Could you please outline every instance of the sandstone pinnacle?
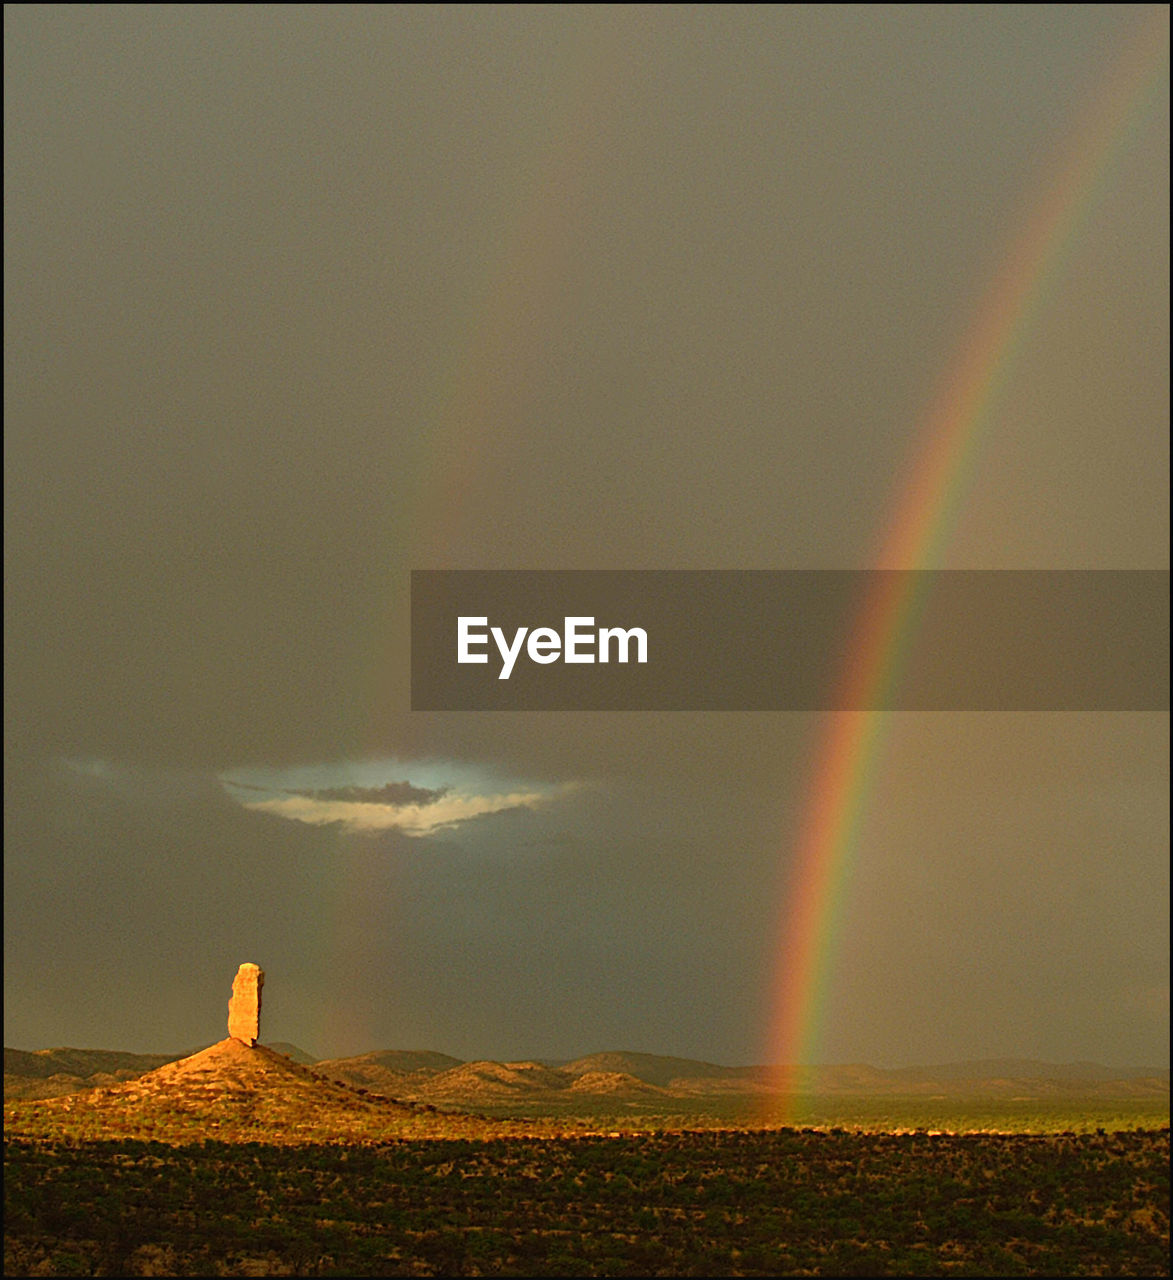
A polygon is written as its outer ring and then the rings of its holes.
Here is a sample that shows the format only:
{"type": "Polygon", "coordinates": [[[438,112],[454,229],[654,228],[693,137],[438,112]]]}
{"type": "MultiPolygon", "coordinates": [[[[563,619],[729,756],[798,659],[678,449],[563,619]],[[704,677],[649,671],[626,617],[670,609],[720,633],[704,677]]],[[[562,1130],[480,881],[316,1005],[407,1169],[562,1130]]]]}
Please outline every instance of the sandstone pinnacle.
{"type": "Polygon", "coordinates": [[[232,995],[229,1004],[228,1028],[229,1036],[250,1047],[256,1044],[259,1037],[261,991],[264,981],[264,973],[255,963],[241,963],[233,982],[232,995]]]}

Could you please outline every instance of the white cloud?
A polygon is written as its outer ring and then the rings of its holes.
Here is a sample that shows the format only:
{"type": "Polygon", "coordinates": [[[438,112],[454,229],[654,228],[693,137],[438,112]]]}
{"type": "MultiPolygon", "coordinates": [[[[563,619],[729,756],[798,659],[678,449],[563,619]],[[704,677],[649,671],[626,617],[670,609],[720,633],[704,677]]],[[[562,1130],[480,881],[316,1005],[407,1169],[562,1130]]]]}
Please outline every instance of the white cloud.
{"type": "Polygon", "coordinates": [[[548,784],[502,775],[489,766],[459,761],[385,759],[361,761],[340,761],[298,766],[247,766],[219,774],[219,780],[227,794],[244,808],[311,825],[339,824],[345,832],[364,834],[395,829],[416,837],[450,829],[480,817],[519,808],[531,809],[559,799],[583,785],[576,782],[548,784]]]}
{"type": "Polygon", "coordinates": [[[450,794],[429,805],[414,804],[398,806],[374,803],[319,799],[311,796],[292,795],[263,800],[243,802],[245,808],[274,813],[285,818],[313,825],[340,823],[349,831],[364,833],[397,828],[411,835],[425,835],[450,828],[477,817],[519,807],[531,808],[551,798],[549,794],[533,791],[518,791],[505,794],[489,795],[450,794]]]}

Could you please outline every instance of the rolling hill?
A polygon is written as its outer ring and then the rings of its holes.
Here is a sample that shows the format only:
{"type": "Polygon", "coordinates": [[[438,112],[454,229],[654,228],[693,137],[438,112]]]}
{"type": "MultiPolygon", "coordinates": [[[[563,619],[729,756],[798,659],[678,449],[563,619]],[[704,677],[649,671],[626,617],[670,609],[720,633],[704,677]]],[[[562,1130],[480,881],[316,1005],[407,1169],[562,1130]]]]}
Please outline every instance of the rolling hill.
{"type": "MultiPolygon", "coordinates": [[[[766,1096],[776,1087],[776,1074],[767,1067],[734,1067],[640,1052],[608,1051],[565,1061],[466,1062],[440,1052],[417,1050],[382,1050],[345,1058],[316,1061],[294,1045],[257,1046],[260,1058],[246,1059],[255,1066],[264,1059],[274,1072],[273,1059],[344,1090],[349,1100],[361,1096],[360,1091],[413,1104],[460,1110],[523,1104],[530,1113],[544,1104],[563,1111],[576,1100],[603,1099],[647,1104],[657,1099],[686,1103],[715,1098],[766,1096]]],[[[1064,1064],[1002,1059],[883,1070],[863,1064],[801,1068],[797,1082],[805,1093],[834,1098],[1121,1099],[1159,1099],[1169,1094],[1169,1070],[1121,1070],[1088,1063],[1064,1064]]],[[[98,1050],[58,1049],[36,1051],[5,1050],[5,1097],[9,1100],[60,1097],[97,1088],[106,1090],[148,1077],[156,1083],[188,1078],[204,1054],[216,1052],[208,1062],[228,1063],[228,1040],[180,1060],[188,1065],[176,1076],[180,1055],[127,1054],[98,1050]]]]}
{"type": "MultiPolygon", "coordinates": [[[[532,1109],[544,1103],[558,1107],[588,1096],[646,1102],[658,1097],[685,1103],[720,1097],[766,1097],[777,1088],[777,1074],[768,1067],[735,1067],[638,1052],[612,1051],[592,1054],[566,1062],[462,1062],[437,1054],[383,1052],[318,1062],[316,1069],[331,1079],[376,1090],[406,1100],[461,1107],[498,1107],[512,1100],[532,1109]]],[[[1088,1064],[1061,1065],[1023,1060],[998,1060],[924,1068],[878,1069],[864,1064],[803,1068],[797,1079],[802,1091],[827,1097],[858,1098],[896,1097],[1021,1099],[1075,1098],[1120,1099],[1168,1096],[1169,1071],[1136,1073],[1088,1064]]]]}

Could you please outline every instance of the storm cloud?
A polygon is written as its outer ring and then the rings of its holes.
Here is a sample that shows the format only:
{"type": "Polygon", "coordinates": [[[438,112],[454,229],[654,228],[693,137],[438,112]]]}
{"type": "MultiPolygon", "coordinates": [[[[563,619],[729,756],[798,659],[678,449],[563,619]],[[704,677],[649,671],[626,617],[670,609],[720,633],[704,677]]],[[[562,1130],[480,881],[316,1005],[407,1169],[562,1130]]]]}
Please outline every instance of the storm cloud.
{"type": "MultiPolygon", "coordinates": [[[[766,1053],[794,870],[826,722],[797,713],[413,713],[410,709],[410,574],[413,569],[870,568],[923,464],[932,405],[972,373],[991,290],[1064,174],[1087,173],[973,426],[937,548],[942,568],[1168,568],[1168,15],[1161,6],[13,6],[5,7],[6,382],[5,1043],[173,1052],[216,1039],[237,963],[264,965],[267,1035],[324,1055],[401,1047],[505,1059],[623,1048],[738,1063],[766,1053]],[[1130,94],[1085,171],[1090,126],[1124,84],[1130,94]]],[[[1160,713],[893,713],[862,794],[822,978],[820,1057],[882,1065],[1008,1056],[1160,1065],[1168,1054],[1168,716],[1160,713]]]]}

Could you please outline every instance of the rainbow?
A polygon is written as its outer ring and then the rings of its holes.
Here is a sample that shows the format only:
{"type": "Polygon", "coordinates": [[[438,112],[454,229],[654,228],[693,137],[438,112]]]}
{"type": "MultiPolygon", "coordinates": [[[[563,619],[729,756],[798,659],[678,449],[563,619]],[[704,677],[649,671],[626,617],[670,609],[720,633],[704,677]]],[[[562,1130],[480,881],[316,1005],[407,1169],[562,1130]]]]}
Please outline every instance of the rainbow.
{"type": "MultiPolygon", "coordinates": [[[[456,568],[472,482],[487,465],[513,470],[516,438],[512,428],[542,393],[542,354],[572,296],[575,228],[622,120],[622,85],[632,82],[656,30],[634,9],[622,21],[589,23],[560,67],[550,67],[553,89],[518,146],[518,161],[496,209],[486,210],[486,220],[499,228],[498,240],[487,244],[479,276],[469,279],[461,305],[450,318],[451,338],[447,355],[427,372],[414,448],[400,461],[409,478],[402,505],[388,516],[388,537],[404,554],[392,558],[413,568],[456,568]]],[[[322,966],[361,975],[370,969],[397,903],[394,895],[373,889],[373,878],[383,876],[365,861],[365,845],[340,833],[329,883],[323,883],[323,914],[331,923],[322,931],[330,950],[322,966]]],[[[386,756],[388,728],[410,703],[403,665],[386,661],[387,634],[403,633],[409,612],[409,573],[390,570],[378,623],[362,640],[355,667],[376,672],[362,740],[370,760],[386,756]]],[[[320,1045],[370,1045],[374,1008],[326,1002],[318,1032],[320,1045]]]]}
{"type": "MultiPolygon", "coordinates": [[[[1092,209],[1109,181],[1114,164],[1150,114],[1168,67],[1168,10],[1161,6],[1112,70],[1081,126],[1074,131],[1052,182],[1011,245],[922,421],[913,463],[873,560],[876,569],[926,569],[939,567],[971,474],[979,441],[1011,373],[1022,344],[1092,209]]],[[[783,1123],[794,1121],[807,1076],[802,1068],[816,1061],[823,1006],[840,924],[844,894],[874,784],[887,716],[882,710],[846,709],[828,715],[817,748],[794,851],[777,972],[771,999],[767,1061],[778,1065],[770,1118],[783,1123]]],[[[914,575],[882,572],[857,618],[841,683],[841,708],[882,707],[885,689],[893,679],[918,613],[914,575]]]]}
{"type": "Polygon", "coordinates": [[[543,122],[522,152],[528,162],[519,168],[516,190],[497,213],[502,238],[485,260],[483,278],[474,289],[449,361],[439,369],[419,435],[416,492],[408,525],[413,567],[450,567],[457,552],[462,519],[474,478],[488,465],[500,465],[488,454],[508,454],[516,445],[513,427],[544,394],[543,355],[573,297],[575,237],[592,189],[608,162],[608,150],[622,124],[621,99],[614,87],[636,73],[639,58],[653,32],[637,13],[618,22],[598,23],[583,32],[574,53],[560,71],[561,84],[551,96],[543,122]]]}

